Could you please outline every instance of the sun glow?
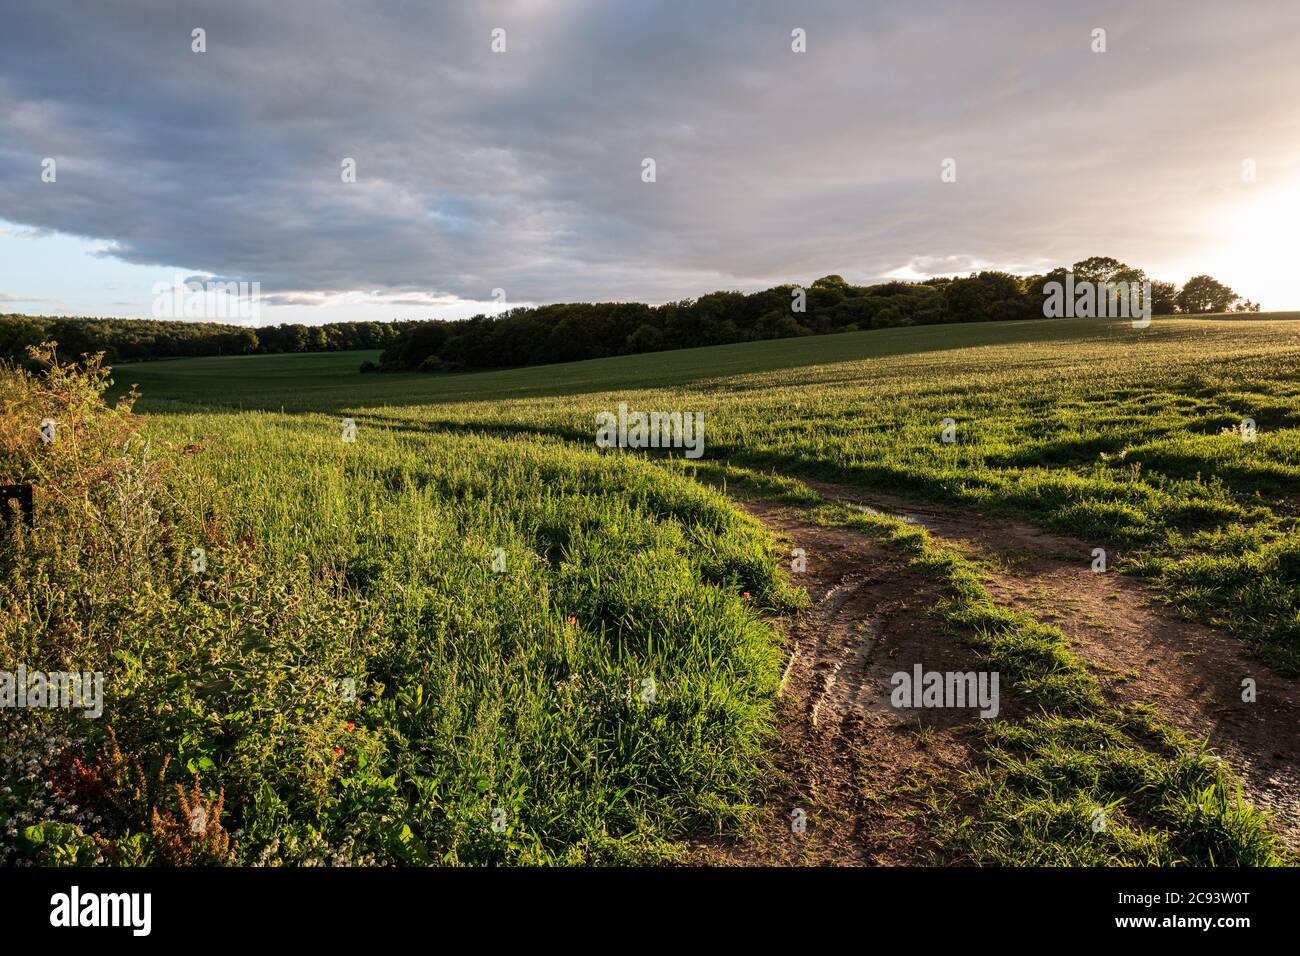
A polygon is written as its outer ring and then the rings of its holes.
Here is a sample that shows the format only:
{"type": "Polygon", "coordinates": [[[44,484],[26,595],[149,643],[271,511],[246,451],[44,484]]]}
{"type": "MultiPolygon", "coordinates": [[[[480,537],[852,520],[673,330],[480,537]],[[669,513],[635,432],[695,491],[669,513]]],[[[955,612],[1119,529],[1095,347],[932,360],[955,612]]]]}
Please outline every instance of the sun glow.
{"type": "Polygon", "coordinates": [[[1260,190],[1241,201],[1219,207],[1209,220],[1217,248],[1212,267],[1205,270],[1229,285],[1240,294],[1259,303],[1265,311],[1300,309],[1300,291],[1296,287],[1294,273],[1300,263],[1300,183],[1292,182],[1270,189],[1258,184],[1243,184],[1243,189],[1260,190]]]}

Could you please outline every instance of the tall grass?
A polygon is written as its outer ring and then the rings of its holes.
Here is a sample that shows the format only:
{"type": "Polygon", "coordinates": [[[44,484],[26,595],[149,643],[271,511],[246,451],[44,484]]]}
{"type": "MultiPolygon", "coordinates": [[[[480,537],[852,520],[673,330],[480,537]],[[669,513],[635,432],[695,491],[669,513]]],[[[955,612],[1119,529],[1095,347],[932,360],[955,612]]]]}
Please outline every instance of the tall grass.
{"type": "MultiPolygon", "coordinates": [[[[671,353],[573,365],[558,373],[535,369],[425,380],[417,386],[428,402],[391,407],[369,397],[364,377],[347,395],[348,412],[376,425],[449,434],[522,437],[591,447],[595,414],[626,401],[631,409],[702,410],[706,416],[706,458],[757,471],[844,482],[966,509],[1022,516],[1044,527],[1081,537],[1090,547],[1106,547],[1113,566],[1151,576],[1178,607],[1242,636],[1280,672],[1300,675],[1300,322],[1163,319],[1142,332],[1123,322],[996,323],[986,329],[928,327],[828,337],[811,365],[791,369],[787,364],[811,348],[807,343],[764,343],[742,367],[732,346],[715,354],[731,370],[711,375],[703,368],[706,349],[684,353],[678,369],[671,353]],[[548,374],[563,374],[551,395],[484,401],[496,382],[511,392],[546,391],[548,374]],[[614,387],[624,372],[633,383],[657,374],[669,385],[656,388],[614,387]],[[944,419],[955,422],[956,442],[939,441],[944,419]],[[1255,422],[1254,441],[1242,440],[1244,419],[1255,422]],[[592,391],[574,393],[570,380],[587,381],[592,391]]],[[[249,376],[240,401],[275,400],[279,386],[249,376]]],[[[342,385],[313,400],[338,401],[342,385]]]]}
{"type": "MultiPolygon", "coordinates": [[[[608,862],[669,859],[685,835],[737,825],[754,795],[778,671],[776,637],[758,612],[795,606],[765,531],[691,475],[737,476],[771,493],[803,499],[796,477],[838,480],[975,510],[1016,514],[1083,539],[1111,551],[1111,564],[1155,578],[1171,601],[1240,635],[1283,672],[1300,673],[1296,476],[1300,467],[1300,321],[1158,321],[1144,333],[1121,324],[1085,320],[864,333],[476,375],[363,377],[300,357],[166,363],[118,372],[145,382],[149,422],[103,404],[103,376],[56,368],[43,380],[4,370],[3,479],[35,482],[39,514],[32,530],[11,527],[0,550],[0,664],[105,670],[106,717],[92,722],[58,712],[3,712],[0,855],[9,860],[141,862],[608,862]],[[690,466],[594,448],[594,415],[626,401],[633,409],[706,412],[706,460],[690,466]],[[221,808],[220,833],[177,837],[175,822],[199,798],[221,808]],[[53,447],[35,437],[41,417],[67,421],[53,447]],[[357,420],[357,442],[341,441],[341,415],[357,420]],[[938,441],[944,418],[956,421],[956,444],[938,441]],[[1248,416],[1258,425],[1253,443],[1234,429],[1248,416]],[[191,571],[192,549],[204,548],[206,569],[191,571]]],[[[1227,790],[1196,791],[1221,779],[1198,764],[1173,783],[1184,744],[1153,736],[1108,770],[1072,749],[1101,734],[1155,732],[1095,711],[1079,675],[1047,668],[1020,689],[1043,697],[1058,715],[990,746],[993,769],[968,835],[973,858],[1026,863],[1082,805],[1065,807],[1054,782],[1074,766],[1164,788],[1181,799],[1148,805],[1114,860],[1267,860],[1240,829],[1182,847],[1175,823],[1227,790]]],[[[989,633],[1019,634],[1054,661],[1050,637],[971,599],[989,633]]],[[[1215,825],[1238,820],[1226,801],[1215,825]]]]}
{"type": "MultiPolygon", "coordinates": [[[[337,418],[199,415],[159,423],[130,447],[166,464],[144,481],[131,559],[111,548],[111,505],[128,472],[110,474],[76,522],[50,507],[59,476],[37,472],[37,526],[4,546],[0,661],[50,669],[69,663],[106,673],[105,717],[91,722],[59,712],[6,713],[5,816],[15,821],[0,846],[10,858],[45,861],[89,852],[109,862],[166,862],[167,828],[150,824],[154,810],[174,811],[176,786],[199,774],[207,800],[221,796],[232,862],[563,863],[663,859],[687,834],[734,824],[748,803],[770,719],[779,652],[758,608],[789,607],[797,597],[779,580],[768,538],[715,492],[645,462],[508,439],[360,426],[355,444],[343,442],[337,418]],[[60,619],[78,630],[61,655],[49,639],[60,619]],[[104,547],[67,555],[87,534],[104,547]],[[205,570],[191,571],[192,549],[204,548],[205,570]],[[140,800],[119,799],[141,778],[140,800]]],[[[93,470],[111,449],[90,454],[82,438],[97,420],[114,417],[134,429],[131,413],[98,405],[98,382],[87,376],[76,383],[84,417],[59,432],[93,470]]],[[[20,431],[51,386],[10,368],[3,373],[23,397],[5,412],[20,431]]],[[[5,465],[10,471],[37,470],[47,448],[29,441],[5,465]]]]}

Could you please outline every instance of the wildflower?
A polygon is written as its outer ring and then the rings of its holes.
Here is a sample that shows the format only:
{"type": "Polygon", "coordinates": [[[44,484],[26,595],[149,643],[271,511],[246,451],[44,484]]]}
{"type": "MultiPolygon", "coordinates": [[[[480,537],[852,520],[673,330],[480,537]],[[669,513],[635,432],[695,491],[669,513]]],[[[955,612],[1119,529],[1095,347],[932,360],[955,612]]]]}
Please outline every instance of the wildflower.
{"type": "Polygon", "coordinates": [[[344,751],[341,747],[333,747],[333,753],[337,756],[343,755],[344,751]]]}
{"type": "Polygon", "coordinates": [[[355,730],[356,723],[350,722],[346,724],[346,729],[349,733],[355,730]]]}

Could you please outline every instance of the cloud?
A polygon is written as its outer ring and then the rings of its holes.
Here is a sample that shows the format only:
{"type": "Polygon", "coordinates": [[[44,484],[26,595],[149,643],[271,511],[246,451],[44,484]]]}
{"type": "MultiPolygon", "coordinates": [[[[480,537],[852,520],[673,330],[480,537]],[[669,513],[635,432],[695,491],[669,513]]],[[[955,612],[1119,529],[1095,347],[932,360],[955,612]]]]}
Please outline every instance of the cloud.
{"type": "Polygon", "coordinates": [[[49,304],[50,305],[60,306],[63,304],[58,300],[43,298],[28,297],[0,292],[0,303],[31,305],[49,304]]]}
{"type": "Polygon", "coordinates": [[[1298,144],[1291,116],[1300,81],[1291,66],[1300,6],[1281,0],[1255,5],[1251,13],[1171,1],[1091,4],[1085,13],[1064,0],[987,5],[841,2],[719,4],[606,2],[358,5],[334,0],[235,0],[183,9],[164,0],[119,5],[74,1],[10,9],[0,41],[0,219],[104,242],[99,255],[137,264],[258,281],[269,301],[329,304],[358,289],[379,292],[404,305],[490,299],[497,287],[512,301],[671,299],[719,288],[749,288],[836,272],[852,280],[1116,254],[1142,265],[1176,259],[1216,238],[1199,232],[1195,210],[1230,191],[1242,154],[1276,165],[1298,144]],[[1091,29],[1107,28],[1108,52],[1090,52],[1091,29]],[[792,28],[807,30],[807,53],[790,52],[792,28]],[[193,27],[207,30],[207,53],[191,52],[193,27]],[[44,157],[57,159],[57,182],[39,180],[44,157]],[[940,182],[940,162],[956,159],[957,182],[940,182]],[[341,182],[343,160],[356,160],[357,183],[341,182]],[[645,157],[656,159],[657,182],[640,180],[645,157]],[[495,27],[506,29],[506,53],[489,48],[495,27]]]}
{"type": "Polygon", "coordinates": [[[16,229],[0,228],[0,238],[21,239],[39,239],[54,236],[56,230],[44,228],[32,228],[16,229]]]}

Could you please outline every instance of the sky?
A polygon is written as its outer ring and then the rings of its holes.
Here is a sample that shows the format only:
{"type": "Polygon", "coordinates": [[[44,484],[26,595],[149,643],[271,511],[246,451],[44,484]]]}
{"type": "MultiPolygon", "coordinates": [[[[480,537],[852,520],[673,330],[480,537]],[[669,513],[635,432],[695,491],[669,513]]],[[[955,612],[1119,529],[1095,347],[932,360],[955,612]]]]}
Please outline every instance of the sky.
{"type": "Polygon", "coordinates": [[[1111,255],[1164,280],[1208,272],[1268,309],[1300,309],[1300,285],[1291,276],[1300,247],[1300,2],[1086,2],[747,2],[563,0],[344,3],[331,0],[94,0],[20,4],[5,0],[0,23],[0,312],[150,317],[161,284],[195,277],[260,284],[259,323],[456,317],[541,301],[678,300],[718,289],[752,290],[836,273],[853,282],[959,274],[989,267],[1027,275],[1094,255],[1111,255]]]}

